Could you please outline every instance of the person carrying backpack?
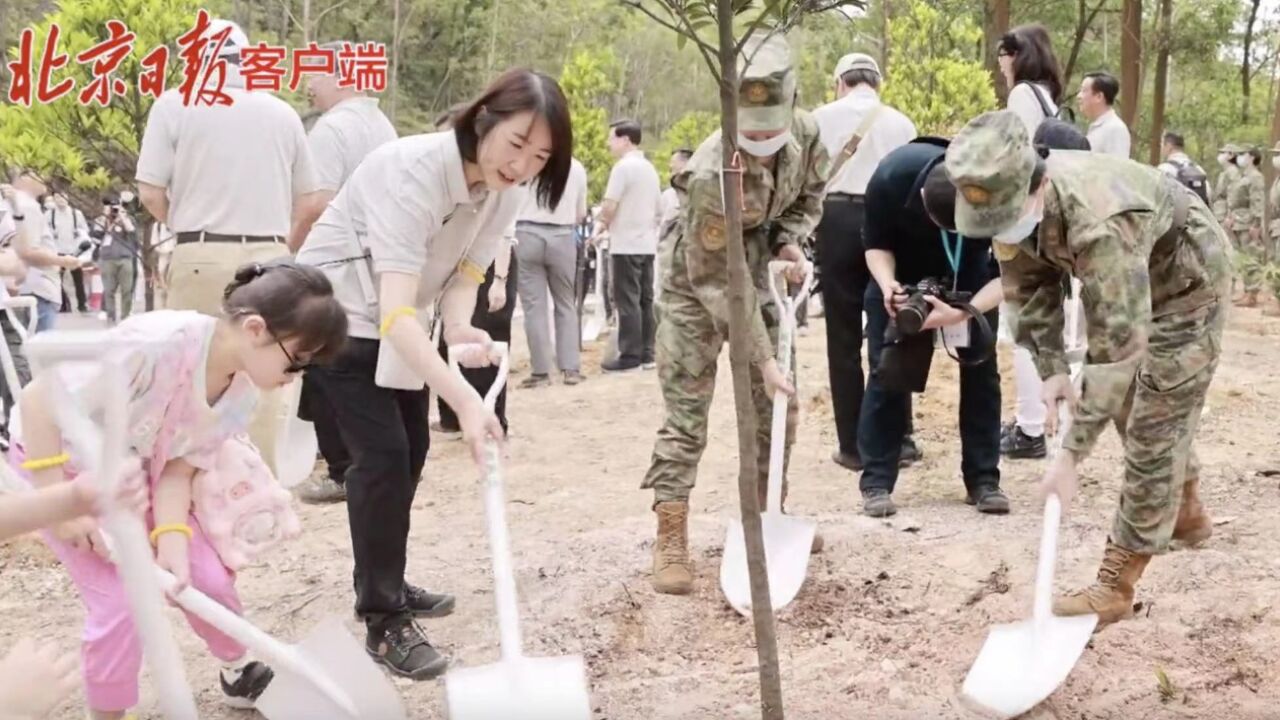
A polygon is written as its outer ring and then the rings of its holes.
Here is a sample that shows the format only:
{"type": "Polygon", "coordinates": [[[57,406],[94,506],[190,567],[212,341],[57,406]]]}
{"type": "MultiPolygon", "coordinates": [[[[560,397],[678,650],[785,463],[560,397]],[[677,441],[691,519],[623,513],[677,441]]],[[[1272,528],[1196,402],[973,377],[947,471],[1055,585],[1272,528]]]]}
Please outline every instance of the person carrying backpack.
{"type": "Polygon", "coordinates": [[[1210,204],[1210,187],[1207,173],[1186,154],[1184,138],[1179,134],[1169,131],[1163,134],[1162,151],[1163,162],[1157,168],[1173,177],[1190,189],[1208,205],[1210,204]]]}

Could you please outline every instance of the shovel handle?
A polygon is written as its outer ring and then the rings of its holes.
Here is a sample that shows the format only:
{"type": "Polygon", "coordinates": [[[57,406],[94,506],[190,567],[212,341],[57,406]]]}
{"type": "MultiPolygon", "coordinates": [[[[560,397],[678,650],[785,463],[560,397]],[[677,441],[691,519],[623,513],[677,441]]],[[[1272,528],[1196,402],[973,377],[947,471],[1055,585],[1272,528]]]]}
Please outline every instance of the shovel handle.
{"type": "Polygon", "coordinates": [[[358,720],[359,714],[350,697],[296,648],[278,640],[190,585],[175,595],[176,579],[161,567],[155,567],[155,572],[162,589],[184,609],[199,618],[277,667],[304,678],[336,705],[352,720],[358,720]]]}
{"type": "MultiPolygon", "coordinates": [[[[483,470],[485,481],[484,500],[489,542],[491,550],[502,659],[507,662],[517,660],[522,656],[516,583],[505,511],[504,486],[498,442],[490,440],[486,444],[483,470]]],[[[502,354],[498,374],[486,395],[485,404],[491,410],[508,377],[509,361],[509,346],[505,343],[495,343],[495,349],[502,354]]],[[[450,347],[450,365],[458,372],[457,355],[466,350],[467,346],[450,347]]]]}
{"type": "MultiPolygon", "coordinates": [[[[497,397],[505,386],[509,371],[510,354],[508,342],[494,342],[491,346],[492,351],[498,353],[501,357],[498,367],[498,373],[484,397],[484,404],[491,411],[495,410],[497,397]]],[[[463,353],[478,349],[482,346],[476,344],[464,344],[450,347],[448,353],[450,366],[455,372],[459,372],[459,358],[463,353]]]]}

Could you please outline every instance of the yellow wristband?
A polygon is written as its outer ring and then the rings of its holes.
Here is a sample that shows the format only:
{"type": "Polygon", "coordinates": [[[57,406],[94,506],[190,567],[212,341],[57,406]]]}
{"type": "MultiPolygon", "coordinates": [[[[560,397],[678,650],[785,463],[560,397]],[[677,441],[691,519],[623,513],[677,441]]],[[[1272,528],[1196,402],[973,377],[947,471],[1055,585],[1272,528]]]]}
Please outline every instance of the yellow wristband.
{"type": "Polygon", "coordinates": [[[185,535],[189,541],[193,536],[193,531],[191,527],[184,523],[174,523],[156,526],[150,533],[150,541],[153,546],[157,544],[159,537],[166,534],[173,533],[180,533],[185,535]]]}
{"type": "Polygon", "coordinates": [[[70,461],[70,455],[65,452],[61,454],[44,458],[24,461],[21,465],[22,470],[37,471],[63,466],[70,461]]]}
{"type": "Polygon", "coordinates": [[[458,270],[461,274],[470,279],[478,284],[483,284],[486,276],[486,270],[469,259],[463,259],[458,266],[458,270]]]}
{"type": "Polygon", "coordinates": [[[407,306],[403,306],[390,310],[383,320],[380,327],[380,337],[384,337],[388,335],[392,326],[400,317],[407,316],[416,316],[417,312],[416,308],[407,306]]]}

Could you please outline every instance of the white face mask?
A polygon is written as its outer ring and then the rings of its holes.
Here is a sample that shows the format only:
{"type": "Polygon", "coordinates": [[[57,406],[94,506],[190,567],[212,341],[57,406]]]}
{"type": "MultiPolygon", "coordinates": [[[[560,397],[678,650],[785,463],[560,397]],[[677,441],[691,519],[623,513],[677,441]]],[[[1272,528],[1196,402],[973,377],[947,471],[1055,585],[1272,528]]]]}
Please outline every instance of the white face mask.
{"type": "Polygon", "coordinates": [[[1241,168],[1246,168],[1252,164],[1252,155],[1241,155],[1236,158],[1236,164],[1241,168]]]}
{"type": "Polygon", "coordinates": [[[1280,169],[1280,157],[1273,157],[1271,161],[1273,168],[1280,169]]]}
{"type": "Polygon", "coordinates": [[[1011,227],[993,236],[993,240],[1007,244],[1018,244],[1032,233],[1041,221],[1043,217],[1043,208],[1038,207],[1023,216],[1011,227]]]}
{"type": "Polygon", "coordinates": [[[752,140],[739,133],[737,140],[738,147],[743,151],[753,156],[761,158],[769,157],[780,151],[789,141],[792,135],[789,130],[769,140],[759,141],[752,140]]]}

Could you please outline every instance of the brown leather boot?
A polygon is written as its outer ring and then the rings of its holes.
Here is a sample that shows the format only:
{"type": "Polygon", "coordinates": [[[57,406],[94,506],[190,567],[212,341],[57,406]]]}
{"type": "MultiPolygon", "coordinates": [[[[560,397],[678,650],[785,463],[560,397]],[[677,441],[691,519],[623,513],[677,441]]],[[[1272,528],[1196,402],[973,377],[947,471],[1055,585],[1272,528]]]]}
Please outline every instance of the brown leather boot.
{"type": "Polygon", "coordinates": [[[1173,539],[1186,546],[1195,546],[1209,539],[1212,535],[1212,522],[1199,498],[1198,492],[1199,486],[1199,477],[1192,479],[1188,479],[1184,484],[1181,502],[1173,533],[1173,539]]]}
{"type": "Polygon", "coordinates": [[[658,593],[683,595],[691,592],[693,581],[687,545],[688,502],[684,501],[659,502],[655,507],[658,520],[657,536],[654,546],[652,585],[658,593]]]}
{"type": "Polygon", "coordinates": [[[1099,616],[1097,629],[1131,616],[1136,584],[1152,556],[1137,553],[1116,545],[1109,538],[1095,584],[1083,590],[1055,600],[1053,611],[1056,616],[1071,616],[1095,613],[1099,616]]]}

